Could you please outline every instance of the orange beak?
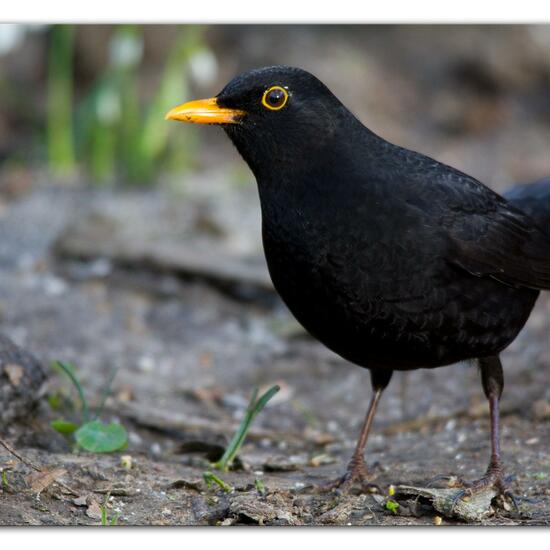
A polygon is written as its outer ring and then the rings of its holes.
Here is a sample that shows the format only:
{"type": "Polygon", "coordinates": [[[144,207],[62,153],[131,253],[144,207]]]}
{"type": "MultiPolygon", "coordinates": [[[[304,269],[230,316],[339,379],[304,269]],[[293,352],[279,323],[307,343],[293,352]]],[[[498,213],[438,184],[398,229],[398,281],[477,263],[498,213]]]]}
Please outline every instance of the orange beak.
{"type": "Polygon", "coordinates": [[[240,110],[221,107],[217,104],[217,98],[209,98],[200,100],[190,101],[174,108],[167,113],[165,117],[166,120],[174,120],[191,123],[206,124],[233,124],[238,123],[245,114],[245,112],[240,110]]]}

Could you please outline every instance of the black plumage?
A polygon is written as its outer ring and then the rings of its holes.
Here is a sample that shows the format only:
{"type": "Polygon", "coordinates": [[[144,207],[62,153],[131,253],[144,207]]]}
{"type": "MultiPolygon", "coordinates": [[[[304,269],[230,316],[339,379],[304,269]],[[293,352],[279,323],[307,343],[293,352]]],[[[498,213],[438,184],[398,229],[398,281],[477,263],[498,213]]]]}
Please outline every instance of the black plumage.
{"type": "Polygon", "coordinates": [[[268,266],[274,285],[286,304],[303,326],[330,349],[352,362],[370,370],[375,391],[359,442],[343,482],[367,479],[368,475],[363,459],[363,450],[380,394],[390,380],[393,370],[440,367],[464,360],[478,360],[484,389],[491,406],[493,451],[487,474],[471,486],[472,490],[491,484],[503,489],[498,443],[498,403],[503,386],[499,353],[512,342],[526,322],[541,289],[550,289],[550,237],[540,228],[536,205],[527,213],[521,210],[527,197],[513,196],[510,202],[466,174],[423,155],[391,144],[369,130],[314,76],[300,69],[278,66],[251,71],[233,79],[209,104],[212,112],[223,111],[224,119],[202,119],[195,102],[175,108],[167,117],[185,121],[220,123],[256,177],[261,201],[263,242],[268,266]],[[286,90],[286,100],[281,104],[281,89],[286,90]],[[269,96],[274,86],[279,95],[269,96]]]}

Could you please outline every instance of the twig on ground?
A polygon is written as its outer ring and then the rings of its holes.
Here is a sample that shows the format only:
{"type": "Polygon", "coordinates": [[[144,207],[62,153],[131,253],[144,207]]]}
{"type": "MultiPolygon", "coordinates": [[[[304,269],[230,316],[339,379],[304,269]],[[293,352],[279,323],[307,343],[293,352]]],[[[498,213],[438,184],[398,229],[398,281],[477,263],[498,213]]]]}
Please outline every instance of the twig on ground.
{"type": "Polygon", "coordinates": [[[21,455],[7,443],[4,439],[0,438],[0,444],[11,454],[21,462],[38,472],[42,472],[42,469],[34,464],[29,460],[21,455]]]}
{"type": "MultiPolygon", "coordinates": [[[[7,443],[4,439],[0,438],[0,443],[7,451],[21,462],[34,470],[38,472],[43,473],[43,469],[32,462],[28,459],[24,457],[16,451],[12,446],[7,443]]],[[[55,479],[55,483],[57,484],[68,492],[75,496],[80,496],[80,494],[72,489],[67,485],[65,483],[55,479]]]]}

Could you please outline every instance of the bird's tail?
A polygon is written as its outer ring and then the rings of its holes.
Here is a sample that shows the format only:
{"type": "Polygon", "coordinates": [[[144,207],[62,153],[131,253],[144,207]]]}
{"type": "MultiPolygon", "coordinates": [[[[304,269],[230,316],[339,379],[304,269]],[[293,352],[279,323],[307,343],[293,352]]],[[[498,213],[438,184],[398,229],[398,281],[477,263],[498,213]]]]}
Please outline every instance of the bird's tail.
{"type": "Polygon", "coordinates": [[[517,184],[507,190],[503,195],[513,206],[529,215],[535,221],[537,225],[547,233],[550,234],[550,177],[532,183],[526,184],[517,184]]]}

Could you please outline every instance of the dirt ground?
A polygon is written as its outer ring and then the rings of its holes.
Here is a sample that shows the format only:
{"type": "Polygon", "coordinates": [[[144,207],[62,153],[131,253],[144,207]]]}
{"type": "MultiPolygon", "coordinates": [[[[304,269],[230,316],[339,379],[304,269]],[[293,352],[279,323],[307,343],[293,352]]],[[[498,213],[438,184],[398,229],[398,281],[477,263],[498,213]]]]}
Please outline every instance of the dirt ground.
{"type": "MultiPolygon", "coordinates": [[[[312,488],[342,474],[353,447],[370,395],[368,373],[343,361],[303,334],[271,289],[261,254],[257,197],[251,185],[227,188],[217,173],[206,173],[189,182],[183,193],[165,190],[120,192],[40,185],[3,201],[0,219],[0,264],[2,268],[0,332],[38,357],[49,375],[48,394],[69,386],[47,366],[56,358],[75,363],[90,401],[96,402],[113,369],[118,369],[104,419],[118,419],[129,431],[129,448],[110,455],[75,453],[48,425],[57,415],[42,398],[35,412],[1,427],[0,435],[29,462],[42,469],[41,475],[0,447],[0,466],[7,474],[0,495],[0,525],[98,525],[101,507],[106,502],[108,518],[118,516],[118,525],[401,525],[464,524],[452,512],[438,511],[427,498],[394,495],[400,505],[393,513],[386,504],[390,484],[423,487],[438,474],[455,474],[471,479],[482,475],[490,452],[487,408],[476,369],[467,365],[397,374],[382,399],[367,453],[380,494],[317,494],[312,488]],[[210,467],[205,454],[216,455],[233,434],[254,387],[266,388],[277,382],[282,390],[258,416],[240,454],[239,469],[220,476],[235,489],[230,493],[206,487],[201,474],[210,467]]],[[[502,444],[504,461],[516,495],[530,498],[517,510],[505,502],[495,503],[474,522],[495,525],[550,524],[550,341],[550,300],[543,294],[525,330],[503,356],[507,384],[502,402],[502,444]]]]}

